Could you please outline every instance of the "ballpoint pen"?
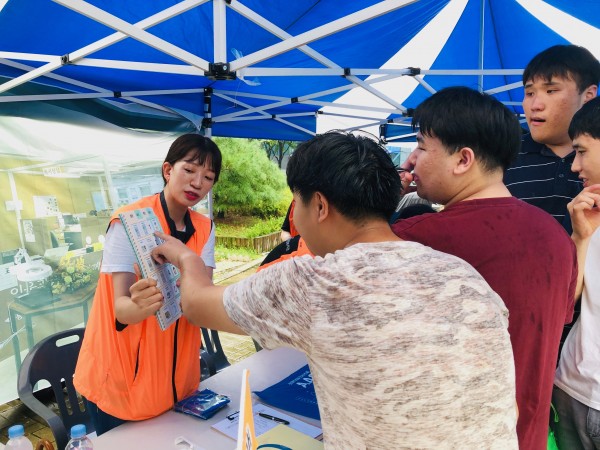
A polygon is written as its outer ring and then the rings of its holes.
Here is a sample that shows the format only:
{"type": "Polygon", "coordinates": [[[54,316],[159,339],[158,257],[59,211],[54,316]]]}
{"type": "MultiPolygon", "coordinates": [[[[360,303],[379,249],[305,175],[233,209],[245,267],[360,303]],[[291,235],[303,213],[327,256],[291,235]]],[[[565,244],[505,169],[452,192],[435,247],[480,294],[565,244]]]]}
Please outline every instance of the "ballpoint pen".
{"type": "Polygon", "coordinates": [[[259,416],[285,425],[289,425],[290,423],[289,421],[264,413],[262,413],[262,412],[258,414],[259,416]]]}
{"type": "Polygon", "coordinates": [[[227,419],[231,421],[235,419],[239,414],[239,411],[235,411],[237,412],[232,413],[225,417],[227,418],[227,419]]]}

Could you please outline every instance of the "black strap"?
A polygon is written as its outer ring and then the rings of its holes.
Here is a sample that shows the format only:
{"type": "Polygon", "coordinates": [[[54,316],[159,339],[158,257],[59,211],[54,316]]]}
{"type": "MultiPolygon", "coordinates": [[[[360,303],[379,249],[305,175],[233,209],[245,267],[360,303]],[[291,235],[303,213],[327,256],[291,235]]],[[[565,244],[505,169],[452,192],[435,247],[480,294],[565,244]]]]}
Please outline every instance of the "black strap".
{"type": "Polygon", "coordinates": [[[161,205],[169,227],[170,235],[176,238],[185,244],[186,244],[195,232],[195,229],[191,220],[190,215],[188,210],[184,217],[185,231],[178,231],[174,222],[170,216],[167,205],[164,195],[164,191],[160,193],[160,197],[161,205]]]}

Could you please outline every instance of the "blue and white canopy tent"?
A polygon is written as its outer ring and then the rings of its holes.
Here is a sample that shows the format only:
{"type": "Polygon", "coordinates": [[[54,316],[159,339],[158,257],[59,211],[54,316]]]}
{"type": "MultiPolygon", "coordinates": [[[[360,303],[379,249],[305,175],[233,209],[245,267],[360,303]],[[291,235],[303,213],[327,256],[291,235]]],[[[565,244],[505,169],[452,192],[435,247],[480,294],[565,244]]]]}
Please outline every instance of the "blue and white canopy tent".
{"type": "MultiPolygon", "coordinates": [[[[386,81],[376,85],[382,93],[390,95],[409,110],[409,114],[393,114],[389,116],[373,113],[370,125],[380,126],[380,135],[390,143],[414,142],[414,134],[410,127],[410,108],[414,108],[430,94],[445,87],[456,85],[468,86],[494,95],[521,116],[523,112],[521,104],[523,93],[521,76],[524,68],[532,57],[544,49],[557,44],[576,44],[587,48],[600,59],[600,1],[581,2],[525,0],[514,1],[510,0],[455,0],[447,3],[434,18],[386,63],[383,67],[416,67],[419,75],[386,81]]],[[[381,102],[368,94],[355,89],[335,101],[380,106],[381,102]]],[[[365,121],[355,117],[350,126],[347,119],[343,125],[359,128],[365,128],[365,121]]],[[[333,126],[328,123],[323,129],[333,126]]],[[[334,108],[323,108],[328,112],[334,108]]]]}
{"type": "MultiPolygon", "coordinates": [[[[5,250],[44,248],[24,226],[25,222],[45,225],[63,213],[75,213],[93,222],[92,210],[108,210],[162,186],[159,165],[174,135],[193,130],[216,136],[303,140],[328,129],[382,128],[389,141],[394,133],[410,140],[409,114],[428,94],[449,85],[466,85],[493,93],[519,114],[522,95],[520,75],[528,60],[543,49],[562,42],[583,45],[600,57],[600,0],[297,0],[289,1],[227,0],[0,0],[0,206],[0,227],[3,233],[0,252],[5,265],[5,250]]],[[[1,391],[15,386],[15,366],[8,342],[15,344],[24,328],[9,329],[4,320],[7,308],[0,308],[0,402],[13,398],[17,393],[1,391]]],[[[0,276],[0,306],[12,299],[10,279],[0,276]]],[[[72,314],[58,315],[62,328],[74,326],[72,314]]],[[[45,332],[40,321],[37,336],[45,332]]]]}
{"type": "Polygon", "coordinates": [[[135,1],[97,0],[9,0],[0,12],[0,115],[24,115],[44,102],[98,117],[127,128],[163,130],[203,130],[217,136],[247,137],[301,140],[327,128],[360,128],[389,122],[397,123],[429,93],[449,85],[468,85],[495,94],[519,113],[521,96],[520,74],[527,61],[540,50],[557,43],[581,44],[600,56],[600,2],[559,0],[355,0],[347,3],[331,0],[299,0],[291,2],[262,2],[258,0],[157,0],[135,1]]]}

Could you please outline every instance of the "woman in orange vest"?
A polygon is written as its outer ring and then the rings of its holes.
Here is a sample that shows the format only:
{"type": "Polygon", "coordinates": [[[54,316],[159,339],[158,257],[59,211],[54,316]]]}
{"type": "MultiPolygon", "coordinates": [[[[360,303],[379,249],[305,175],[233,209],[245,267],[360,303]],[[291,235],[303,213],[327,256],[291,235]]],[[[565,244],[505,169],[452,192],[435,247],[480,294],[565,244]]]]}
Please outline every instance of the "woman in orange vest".
{"type": "Polygon", "coordinates": [[[159,219],[163,229],[180,240],[202,257],[211,273],[214,266],[214,227],[210,219],[190,209],[206,196],[218,179],[221,167],[221,154],[217,146],[209,139],[197,134],[185,134],[173,142],[162,166],[162,174],[165,185],[162,192],[142,199],[119,209],[112,215],[106,238],[100,276],[74,376],[75,387],[84,397],[98,435],[126,421],[141,420],[156,416],[172,408],[174,403],[192,394],[198,387],[200,379],[199,357],[201,341],[199,328],[192,325],[183,317],[164,331],[161,330],[154,314],[160,307],[162,298],[154,280],[142,279],[134,271],[135,255],[117,215],[123,211],[151,207],[159,219]]]}
{"type": "Polygon", "coordinates": [[[285,217],[283,224],[282,224],[280,237],[282,241],[286,241],[297,236],[299,234],[295,226],[293,218],[293,214],[295,205],[295,200],[292,200],[285,217]]]}

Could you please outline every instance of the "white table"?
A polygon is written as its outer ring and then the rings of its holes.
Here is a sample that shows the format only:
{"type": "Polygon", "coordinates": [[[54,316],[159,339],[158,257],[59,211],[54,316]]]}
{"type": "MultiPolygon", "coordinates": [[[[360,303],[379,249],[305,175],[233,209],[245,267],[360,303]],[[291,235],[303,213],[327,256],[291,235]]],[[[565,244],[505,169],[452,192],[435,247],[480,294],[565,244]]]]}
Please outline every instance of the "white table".
{"type": "MultiPolygon", "coordinates": [[[[253,391],[261,390],[286,377],[307,363],[305,354],[289,348],[279,348],[274,350],[263,350],[225,369],[201,383],[201,389],[207,388],[230,397],[231,403],[207,421],[171,411],[155,418],[137,422],[129,422],[93,439],[94,450],[113,450],[129,448],[135,449],[142,448],[146,450],[164,450],[181,448],[174,444],[176,438],[182,436],[194,444],[194,450],[233,450],[236,444],[234,440],[212,429],[211,425],[223,419],[229,414],[239,410],[242,375],[243,369],[250,369],[250,386],[253,391]]],[[[320,426],[319,421],[309,419],[305,417],[295,416],[313,425],[320,426]]]]}

